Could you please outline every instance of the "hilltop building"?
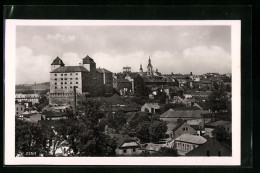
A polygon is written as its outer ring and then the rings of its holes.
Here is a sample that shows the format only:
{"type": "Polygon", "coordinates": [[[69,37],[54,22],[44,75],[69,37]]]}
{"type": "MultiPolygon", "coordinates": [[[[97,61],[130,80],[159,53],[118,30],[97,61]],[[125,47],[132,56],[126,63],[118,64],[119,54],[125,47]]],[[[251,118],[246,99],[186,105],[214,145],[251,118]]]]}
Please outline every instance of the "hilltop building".
{"type": "Polygon", "coordinates": [[[76,93],[79,95],[84,95],[95,96],[104,94],[104,83],[113,86],[111,81],[112,77],[112,73],[105,69],[96,69],[96,64],[92,58],[87,55],[79,66],[65,66],[62,60],[58,57],[53,61],[51,65],[50,80],[50,104],[56,104],[73,102],[74,91],[73,90],[75,85],[76,89],[76,93]]]}

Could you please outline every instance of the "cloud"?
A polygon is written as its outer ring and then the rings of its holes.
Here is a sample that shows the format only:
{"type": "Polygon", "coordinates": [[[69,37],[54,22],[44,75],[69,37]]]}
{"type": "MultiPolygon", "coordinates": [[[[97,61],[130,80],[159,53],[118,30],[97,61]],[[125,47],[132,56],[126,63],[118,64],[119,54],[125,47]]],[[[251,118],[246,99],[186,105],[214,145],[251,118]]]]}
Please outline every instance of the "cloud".
{"type": "Polygon", "coordinates": [[[183,50],[183,60],[181,61],[185,62],[185,68],[193,69],[195,73],[201,73],[199,74],[210,72],[218,72],[227,73],[231,72],[231,58],[229,53],[225,51],[222,47],[216,46],[212,46],[208,47],[204,46],[197,46],[183,50]]]}
{"type": "Polygon", "coordinates": [[[74,41],[75,39],[75,35],[68,35],[70,36],[63,35],[59,33],[54,34],[53,35],[51,34],[47,34],[46,38],[48,39],[46,40],[52,40],[64,42],[74,41]]]}
{"type": "Polygon", "coordinates": [[[23,46],[16,48],[16,83],[19,84],[24,83],[28,83],[30,84],[34,82],[38,82],[49,81],[50,64],[52,60],[52,57],[45,55],[36,55],[38,56],[33,55],[33,51],[30,48],[23,46]]]}

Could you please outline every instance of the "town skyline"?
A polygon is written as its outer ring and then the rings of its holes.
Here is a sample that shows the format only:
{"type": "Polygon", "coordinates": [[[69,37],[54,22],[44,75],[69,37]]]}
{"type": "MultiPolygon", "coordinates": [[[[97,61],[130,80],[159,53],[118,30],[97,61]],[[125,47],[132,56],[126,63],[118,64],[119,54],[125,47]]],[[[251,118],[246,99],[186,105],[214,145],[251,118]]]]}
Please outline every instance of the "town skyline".
{"type": "Polygon", "coordinates": [[[152,26],[115,26],[34,26],[18,26],[16,38],[16,84],[39,83],[49,81],[50,65],[53,60],[58,56],[63,60],[66,66],[76,66],[88,55],[95,60],[97,67],[105,68],[114,73],[122,72],[125,65],[131,67],[133,72],[138,72],[141,64],[144,70],[146,70],[148,59],[150,56],[153,67],[163,74],[188,74],[191,72],[197,75],[214,72],[222,74],[231,73],[231,30],[230,26],[152,26]]]}

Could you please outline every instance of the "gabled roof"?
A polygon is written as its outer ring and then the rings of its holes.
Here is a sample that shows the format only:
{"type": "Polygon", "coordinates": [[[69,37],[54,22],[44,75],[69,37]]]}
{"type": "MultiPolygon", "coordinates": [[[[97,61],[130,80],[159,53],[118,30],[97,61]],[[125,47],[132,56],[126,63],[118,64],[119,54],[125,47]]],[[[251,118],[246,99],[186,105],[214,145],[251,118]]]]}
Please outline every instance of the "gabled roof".
{"type": "Polygon", "coordinates": [[[208,113],[209,113],[209,111],[203,110],[176,110],[170,109],[164,113],[160,115],[160,118],[202,118],[201,114],[208,113]]]}
{"type": "Polygon", "coordinates": [[[220,121],[216,121],[211,123],[205,124],[205,126],[210,127],[215,127],[224,125],[229,124],[231,124],[231,122],[229,121],[218,120],[220,121]]]}
{"type": "Polygon", "coordinates": [[[97,70],[96,68],[97,72],[104,73],[113,73],[108,70],[104,68],[97,68],[97,70]]]}
{"type": "Polygon", "coordinates": [[[52,71],[50,72],[53,73],[62,73],[77,72],[89,72],[85,67],[81,66],[62,66],[64,67],[59,67],[59,68],[52,71]]]}
{"type": "Polygon", "coordinates": [[[65,65],[61,59],[57,56],[53,61],[51,65],[59,65],[64,66],[65,65]]]}
{"type": "Polygon", "coordinates": [[[231,156],[232,153],[231,150],[226,147],[218,141],[216,139],[210,138],[205,143],[194,149],[186,154],[186,156],[206,156],[208,150],[209,154],[209,156],[218,156],[219,153],[217,152],[221,152],[221,156],[231,156]]]}
{"type": "Polygon", "coordinates": [[[172,131],[174,132],[179,129],[182,125],[186,123],[186,121],[182,121],[181,123],[177,124],[177,125],[172,131]]]}
{"type": "Polygon", "coordinates": [[[66,116],[69,114],[66,112],[55,112],[49,111],[45,111],[41,113],[43,114],[41,115],[45,115],[47,117],[45,118],[52,117],[59,117],[66,116]]]}
{"type": "Polygon", "coordinates": [[[175,141],[179,141],[184,142],[195,144],[202,144],[206,142],[207,140],[201,136],[197,136],[188,134],[182,134],[182,135],[176,138],[175,141]]]}
{"type": "Polygon", "coordinates": [[[87,55],[83,60],[83,64],[88,64],[95,63],[93,59],[87,55]]]}

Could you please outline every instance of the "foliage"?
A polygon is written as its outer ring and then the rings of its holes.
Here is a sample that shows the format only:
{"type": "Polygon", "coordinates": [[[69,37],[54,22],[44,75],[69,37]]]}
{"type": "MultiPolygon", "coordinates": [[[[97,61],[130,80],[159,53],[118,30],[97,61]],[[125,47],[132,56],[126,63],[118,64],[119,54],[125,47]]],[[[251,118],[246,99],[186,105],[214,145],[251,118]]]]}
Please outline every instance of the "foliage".
{"type": "Polygon", "coordinates": [[[136,136],[143,142],[149,142],[150,136],[150,130],[149,132],[150,122],[148,121],[144,121],[140,123],[139,123],[136,128],[136,136]]]}
{"type": "Polygon", "coordinates": [[[158,142],[160,138],[163,138],[165,133],[166,133],[167,129],[167,127],[166,122],[162,121],[154,121],[154,122],[150,124],[149,130],[150,136],[150,140],[153,142],[158,142]]]}
{"type": "Polygon", "coordinates": [[[34,151],[38,153],[39,154],[45,154],[46,152],[45,147],[46,141],[43,139],[45,139],[47,135],[39,125],[37,124],[32,123],[23,121],[18,119],[16,119],[15,124],[15,154],[16,156],[19,152],[20,153],[24,154],[25,152],[34,151]]]}
{"type": "Polygon", "coordinates": [[[224,141],[225,140],[230,139],[231,135],[230,137],[230,133],[229,135],[228,133],[223,126],[217,126],[212,132],[213,137],[220,141],[224,141]]]}
{"type": "Polygon", "coordinates": [[[162,148],[157,152],[151,153],[146,151],[141,153],[140,156],[176,156],[174,157],[178,156],[177,150],[173,148],[160,147],[162,148]]]}
{"type": "Polygon", "coordinates": [[[219,113],[224,112],[228,110],[228,100],[226,94],[224,90],[220,89],[221,90],[215,90],[211,93],[206,101],[206,103],[205,103],[207,108],[211,109],[213,115],[214,113],[215,115],[215,119],[216,119],[220,118],[218,116],[219,113]]]}

